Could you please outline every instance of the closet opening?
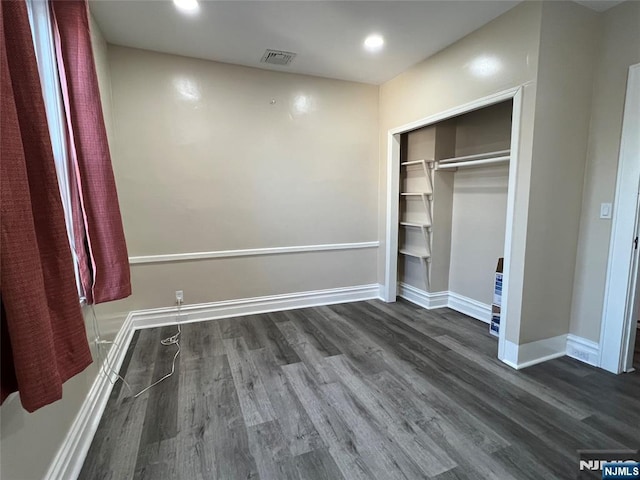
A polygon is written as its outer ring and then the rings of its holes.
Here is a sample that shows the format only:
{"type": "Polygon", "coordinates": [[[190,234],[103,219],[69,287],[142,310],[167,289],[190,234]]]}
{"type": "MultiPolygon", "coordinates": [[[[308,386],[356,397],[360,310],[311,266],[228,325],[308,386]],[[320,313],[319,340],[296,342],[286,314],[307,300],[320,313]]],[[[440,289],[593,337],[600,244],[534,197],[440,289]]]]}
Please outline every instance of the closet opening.
{"type": "Polygon", "coordinates": [[[487,330],[500,338],[500,351],[504,348],[508,282],[507,274],[499,275],[500,295],[496,295],[497,270],[509,270],[514,205],[520,106],[520,90],[515,90],[390,131],[388,175],[388,203],[385,293],[384,300],[393,302],[400,297],[429,309],[448,307],[487,323],[487,330]]]}

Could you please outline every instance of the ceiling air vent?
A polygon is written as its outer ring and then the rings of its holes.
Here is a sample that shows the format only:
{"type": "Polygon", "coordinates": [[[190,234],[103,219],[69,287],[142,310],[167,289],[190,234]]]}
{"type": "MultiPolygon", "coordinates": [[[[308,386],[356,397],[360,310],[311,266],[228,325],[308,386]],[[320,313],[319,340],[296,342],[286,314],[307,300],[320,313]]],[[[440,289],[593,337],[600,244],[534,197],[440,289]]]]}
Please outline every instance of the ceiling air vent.
{"type": "Polygon", "coordinates": [[[267,49],[264,54],[261,60],[261,63],[273,64],[278,65],[289,65],[296,55],[296,53],[289,52],[276,50],[267,49]]]}

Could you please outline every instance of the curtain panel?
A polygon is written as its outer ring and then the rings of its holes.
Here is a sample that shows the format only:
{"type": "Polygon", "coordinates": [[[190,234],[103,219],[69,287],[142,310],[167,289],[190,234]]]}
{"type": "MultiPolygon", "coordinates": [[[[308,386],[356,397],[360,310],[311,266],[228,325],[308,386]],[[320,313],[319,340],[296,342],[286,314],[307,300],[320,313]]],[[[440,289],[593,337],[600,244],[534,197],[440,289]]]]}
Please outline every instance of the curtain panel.
{"type": "Polygon", "coordinates": [[[72,256],[68,241],[38,72],[26,6],[23,1],[0,1],[0,88],[1,92],[0,157],[0,221],[1,367],[0,387],[2,403],[10,393],[19,390],[22,405],[30,412],[61,398],[63,382],[86,368],[92,361],[76,287],[72,256]]]}
{"type": "Polygon", "coordinates": [[[100,303],[124,298],[131,294],[130,274],[127,251],[107,138],[91,41],[88,7],[86,0],[50,0],[62,93],[66,112],[72,180],[72,201],[76,243],[76,252],[79,262],[79,270],[84,292],[89,303],[100,303]]]}

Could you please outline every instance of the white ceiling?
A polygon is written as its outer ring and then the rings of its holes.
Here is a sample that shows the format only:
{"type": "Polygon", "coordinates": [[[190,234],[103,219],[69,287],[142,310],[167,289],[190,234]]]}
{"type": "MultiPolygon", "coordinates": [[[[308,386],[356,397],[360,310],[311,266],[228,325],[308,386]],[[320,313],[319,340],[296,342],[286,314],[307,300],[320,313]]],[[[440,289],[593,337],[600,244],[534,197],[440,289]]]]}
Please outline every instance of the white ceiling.
{"type": "MultiPolygon", "coordinates": [[[[177,11],[172,2],[167,0],[90,0],[91,11],[109,43],[241,65],[376,84],[382,83],[482,26],[518,4],[520,0],[368,1],[251,1],[243,0],[221,1],[200,1],[200,12],[195,15],[186,15],[177,11]],[[268,65],[259,62],[267,48],[294,52],[298,55],[288,67],[268,65]],[[365,36],[375,32],[383,35],[386,40],[385,48],[377,54],[368,53],[361,47],[365,36]]],[[[578,2],[598,10],[621,2],[616,0],[582,0],[578,2]]]]}
{"type": "Polygon", "coordinates": [[[108,43],[255,67],[377,84],[387,81],[413,65],[482,26],[519,3],[515,0],[423,1],[200,1],[200,13],[191,16],[178,12],[171,1],[143,0],[114,1],[110,0],[90,0],[90,8],[108,43]],[[288,67],[267,65],[259,62],[267,48],[294,52],[298,55],[288,67]],[[362,46],[364,38],[374,32],[381,34],[387,39],[384,49],[378,54],[367,53],[362,46]]]}

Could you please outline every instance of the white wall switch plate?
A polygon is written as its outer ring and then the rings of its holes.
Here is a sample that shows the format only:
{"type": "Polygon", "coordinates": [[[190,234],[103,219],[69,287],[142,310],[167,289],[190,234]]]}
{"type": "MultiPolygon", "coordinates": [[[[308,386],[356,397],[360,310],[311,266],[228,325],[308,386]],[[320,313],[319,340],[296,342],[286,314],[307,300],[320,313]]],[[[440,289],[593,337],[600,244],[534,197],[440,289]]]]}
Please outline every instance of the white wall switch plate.
{"type": "Polygon", "coordinates": [[[611,219],[612,217],[612,204],[610,203],[601,203],[600,208],[600,218],[603,219],[611,219]]]}

